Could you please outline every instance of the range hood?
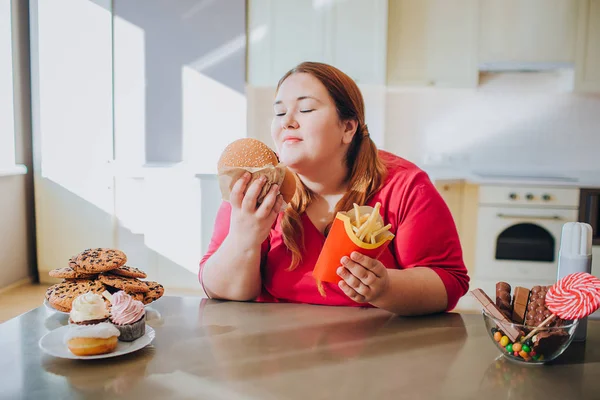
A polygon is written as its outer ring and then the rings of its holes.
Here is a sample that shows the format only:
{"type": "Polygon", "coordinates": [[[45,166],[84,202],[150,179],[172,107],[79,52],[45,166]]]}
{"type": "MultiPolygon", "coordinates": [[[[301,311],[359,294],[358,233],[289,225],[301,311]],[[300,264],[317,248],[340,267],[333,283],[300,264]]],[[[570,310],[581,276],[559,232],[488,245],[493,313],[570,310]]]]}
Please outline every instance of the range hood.
{"type": "Polygon", "coordinates": [[[553,71],[574,70],[574,63],[564,62],[489,62],[484,62],[479,64],[479,71],[486,72],[495,72],[499,73],[504,72],[542,72],[553,71]]]}
{"type": "Polygon", "coordinates": [[[501,92],[509,91],[547,93],[559,93],[572,92],[574,88],[574,69],[516,69],[480,71],[479,76],[479,90],[501,92]]]}

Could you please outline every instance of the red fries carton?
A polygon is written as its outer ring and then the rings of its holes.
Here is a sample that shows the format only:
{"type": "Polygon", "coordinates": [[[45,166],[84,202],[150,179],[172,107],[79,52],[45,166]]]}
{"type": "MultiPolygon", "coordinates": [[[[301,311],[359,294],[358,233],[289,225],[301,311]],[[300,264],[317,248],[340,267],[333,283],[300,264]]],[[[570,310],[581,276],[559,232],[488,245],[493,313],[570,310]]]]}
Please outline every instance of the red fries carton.
{"type": "Polygon", "coordinates": [[[354,205],[354,209],[346,212],[338,212],[313,271],[313,277],[319,282],[338,283],[341,279],[336,272],[341,264],[341,258],[350,254],[355,251],[372,258],[377,259],[387,247],[394,236],[389,230],[391,225],[384,226],[382,217],[379,213],[380,202],[375,207],[354,205]]]}

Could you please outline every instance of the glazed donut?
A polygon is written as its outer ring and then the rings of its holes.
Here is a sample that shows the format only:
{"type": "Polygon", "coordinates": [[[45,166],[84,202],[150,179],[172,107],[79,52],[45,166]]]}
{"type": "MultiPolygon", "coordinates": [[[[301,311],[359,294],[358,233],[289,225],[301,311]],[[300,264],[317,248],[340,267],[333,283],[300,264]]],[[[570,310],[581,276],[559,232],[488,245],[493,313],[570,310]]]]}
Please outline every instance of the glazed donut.
{"type": "Polygon", "coordinates": [[[119,330],[110,323],[101,323],[94,325],[71,325],[66,335],[64,340],[71,352],[78,356],[86,356],[104,354],[112,352],[116,349],[118,342],[118,338],[120,334],[119,330]]]}

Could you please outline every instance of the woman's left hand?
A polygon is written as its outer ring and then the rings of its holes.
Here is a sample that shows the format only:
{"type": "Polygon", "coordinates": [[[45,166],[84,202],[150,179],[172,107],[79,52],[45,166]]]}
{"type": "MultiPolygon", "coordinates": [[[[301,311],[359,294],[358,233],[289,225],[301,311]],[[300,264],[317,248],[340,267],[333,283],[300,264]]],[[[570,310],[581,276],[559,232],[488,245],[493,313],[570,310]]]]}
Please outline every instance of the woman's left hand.
{"type": "Polygon", "coordinates": [[[389,288],[389,279],[386,267],[379,261],[370,257],[361,254],[357,252],[353,252],[349,257],[344,256],[341,260],[342,266],[337,269],[337,273],[342,279],[338,285],[347,296],[359,303],[371,303],[380,297],[389,288]]]}

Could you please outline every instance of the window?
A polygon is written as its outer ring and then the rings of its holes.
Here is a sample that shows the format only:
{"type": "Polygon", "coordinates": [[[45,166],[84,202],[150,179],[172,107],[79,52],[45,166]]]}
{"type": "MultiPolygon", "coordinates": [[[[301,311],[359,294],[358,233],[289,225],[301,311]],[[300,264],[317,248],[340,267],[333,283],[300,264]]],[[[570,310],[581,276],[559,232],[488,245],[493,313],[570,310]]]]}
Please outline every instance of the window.
{"type": "Polygon", "coordinates": [[[11,0],[0,0],[0,169],[13,168],[15,164],[15,141],[14,118],[13,77],[12,39],[11,6],[11,0]]]}

